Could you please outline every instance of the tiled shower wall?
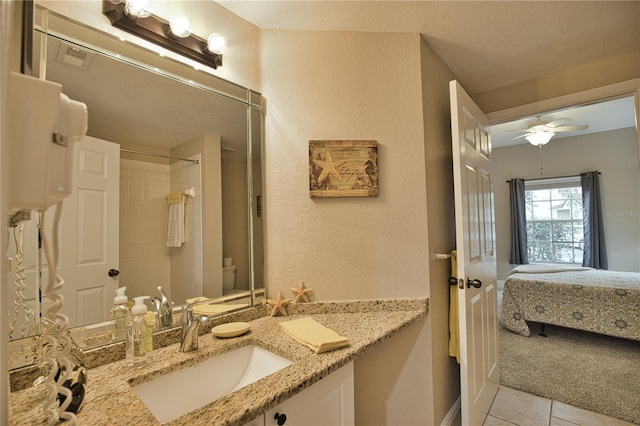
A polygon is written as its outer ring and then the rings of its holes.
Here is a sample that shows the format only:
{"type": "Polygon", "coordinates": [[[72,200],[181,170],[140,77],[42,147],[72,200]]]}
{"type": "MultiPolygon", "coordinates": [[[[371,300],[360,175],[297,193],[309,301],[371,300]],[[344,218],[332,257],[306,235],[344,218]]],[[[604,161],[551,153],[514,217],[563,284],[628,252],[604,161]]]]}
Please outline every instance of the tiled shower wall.
{"type": "MultiPolygon", "coordinates": [[[[171,300],[177,305],[185,304],[188,298],[202,295],[203,277],[202,257],[203,253],[202,208],[201,167],[192,163],[180,161],[171,165],[171,177],[170,190],[174,191],[195,188],[195,198],[188,198],[185,213],[185,220],[186,242],[180,247],[169,248],[171,265],[171,300]]],[[[189,158],[200,160],[200,153],[189,158]]]]}
{"type": "Polygon", "coordinates": [[[120,192],[120,286],[127,286],[126,294],[130,298],[138,296],[154,296],[158,295],[157,286],[162,285],[166,292],[169,293],[170,263],[170,252],[166,245],[168,210],[166,198],[170,190],[170,166],[133,160],[121,159],[120,192]]]}

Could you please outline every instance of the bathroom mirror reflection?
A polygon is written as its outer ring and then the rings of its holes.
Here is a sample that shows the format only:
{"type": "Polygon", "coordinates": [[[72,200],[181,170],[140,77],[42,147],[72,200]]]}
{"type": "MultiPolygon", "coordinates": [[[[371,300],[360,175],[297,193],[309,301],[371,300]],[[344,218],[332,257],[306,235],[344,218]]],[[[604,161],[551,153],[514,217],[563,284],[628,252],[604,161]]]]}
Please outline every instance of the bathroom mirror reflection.
{"type": "MultiPolygon", "coordinates": [[[[126,286],[126,297],[148,296],[160,298],[159,285],[176,308],[197,297],[209,298],[210,315],[249,307],[264,295],[262,239],[262,97],[255,92],[156,54],[37,6],[34,45],[36,73],[62,85],[64,94],[87,105],[90,125],[84,141],[76,145],[75,193],[65,200],[60,227],[60,275],[65,279],[63,312],[69,317],[70,326],[86,348],[110,342],[109,312],[118,288],[126,286]]],[[[10,339],[23,339],[40,333],[39,314],[47,308],[47,300],[39,301],[39,275],[46,279],[46,262],[38,249],[38,218],[33,213],[31,220],[11,231],[15,236],[12,246],[16,291],[10,339]]],[[[43,228],[51,235],[52,209],[45,214],[43,228]]],[[[149,311],[155,311],[154,303],[148,303],[149,311]]]]}

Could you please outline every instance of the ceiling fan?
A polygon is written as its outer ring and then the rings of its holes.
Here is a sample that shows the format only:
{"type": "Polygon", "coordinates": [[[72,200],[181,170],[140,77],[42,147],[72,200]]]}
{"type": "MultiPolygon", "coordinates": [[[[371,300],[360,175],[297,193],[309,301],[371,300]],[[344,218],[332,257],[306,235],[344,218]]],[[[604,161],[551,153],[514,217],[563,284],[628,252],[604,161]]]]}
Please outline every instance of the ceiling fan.
{"type": "Polygon", "coordinates": [[[512,131],[524,132],[525,133],[510,140],[511,141],[524,138],[535,146],[541,146],[549,142],[552,137],[558,132],[582,131],[587,129],[589,125],[562,125],[562,124],[572,120],[569,118],[561,118],[551,121],[542,120],[541,116],[537,116],[535,121],[531,122],[526,130],[507,130],[512,131]]]}

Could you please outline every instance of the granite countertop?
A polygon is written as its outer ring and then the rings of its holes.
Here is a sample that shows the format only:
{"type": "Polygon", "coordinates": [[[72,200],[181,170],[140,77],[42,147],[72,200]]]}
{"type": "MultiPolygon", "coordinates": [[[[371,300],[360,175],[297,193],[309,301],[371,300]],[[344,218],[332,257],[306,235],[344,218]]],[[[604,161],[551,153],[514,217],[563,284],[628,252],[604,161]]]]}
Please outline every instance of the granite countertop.
{"type": "MultiPolygon", "coordinates": [[[[260,346],[293,361],[292,365],[187,414],[167,424],[172,425],[242,425],[289,398],[356,358],[363,353],[426,315],[428,308],[428,298],[413,298],[325,302],[316,302],[288,305],[289,316],[269,317],[270,307],[262,306],[220,318],[216,323],[244,321],[250,316],[251,330],[240,337],[221,339],[209,332],[199,337],[199,350],[187,353],[179,352],[179,342],[153,351],[153,362],[144,368],[136,369],[128,368],[123,360],[114,361],[88,370],[88,384],[83,408],[77,417],[78,424],[95,425],[155,425],[160,424],[132,390],[129,384],[140,383],[246,345],[260,346]],[[284,333],[276,323],[308,316],[351,340],[350,346],[319,354],[295,341],[284,333]]],[[[43,398],[39,389],[31,387],[10,394],[10,425],[40,424],[40,402],[43,398]]]]}

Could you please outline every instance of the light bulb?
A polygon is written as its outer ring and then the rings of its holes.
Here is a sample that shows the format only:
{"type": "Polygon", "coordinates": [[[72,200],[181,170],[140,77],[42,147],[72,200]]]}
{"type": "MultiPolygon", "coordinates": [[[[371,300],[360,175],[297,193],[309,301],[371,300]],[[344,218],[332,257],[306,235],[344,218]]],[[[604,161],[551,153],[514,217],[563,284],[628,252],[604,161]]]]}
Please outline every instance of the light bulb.
{"type": "Polygon", "coordinates": [[[177,37],[183,38],[188,37],[191,33],[191,24],[188,18],[182,15],[177,15],[179,16],[172,17],[169,22],[170,26],[171,33],[177,37]]]}
{"type": "Polygon", "coordinates": [[[554,132],[550,131],[538,130],[526,136],[525,139],[533,145],[537,146],[547,144],[553,136],[554,132]]]}
{"type": "Polygon", "coordinates": [[[207,49],[212,53],[223,54],[226,49],[226,42],[225,38],[221,35],[217,33],[213,33],[208,36],[207,43],[207,49]]]}
{"type": "Polygon", "coordinates": [[[145,18],[151,15],[151,9],[149,8],[149,4],[148,0],[127,0],[125,4],[125,12],[126,14],[136,18],[145,18]]]}

